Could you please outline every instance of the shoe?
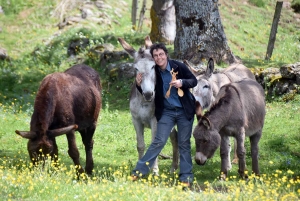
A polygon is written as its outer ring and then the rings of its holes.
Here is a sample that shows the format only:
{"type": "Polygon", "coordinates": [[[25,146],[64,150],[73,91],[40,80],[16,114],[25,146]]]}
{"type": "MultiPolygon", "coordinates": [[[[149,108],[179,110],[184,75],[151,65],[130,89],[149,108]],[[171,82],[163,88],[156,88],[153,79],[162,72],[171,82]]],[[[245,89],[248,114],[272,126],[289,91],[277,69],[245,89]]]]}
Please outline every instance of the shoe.
{"type": "Polygon", "coordinates": [[[189,182],[181,182],[182,187],[183,185],[182,190],[184,191],[188,191],[189,190],[191,185],[190,184],[189,182]]]}
{"type": "Polygon", "coordinates": [[[131,181],[137,181],[138,180],[138,176],[134,175],[131,175],[131,181]]]}

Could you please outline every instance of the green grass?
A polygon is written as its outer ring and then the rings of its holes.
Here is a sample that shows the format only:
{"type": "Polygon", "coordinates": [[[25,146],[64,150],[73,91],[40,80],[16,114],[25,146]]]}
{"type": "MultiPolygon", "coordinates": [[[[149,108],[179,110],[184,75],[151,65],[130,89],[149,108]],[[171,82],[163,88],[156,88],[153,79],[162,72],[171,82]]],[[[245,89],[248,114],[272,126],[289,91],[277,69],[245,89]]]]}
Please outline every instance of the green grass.
{"type": "Polygon", "coordinates": [[[279,67],[285,63],[292,63],[299,60],[300,26],[296,19],[291,11],[284,8],[282,10],[279,24],[276,36],[275,46],[270,61],[264,61],[265,57],[275,10],[275,3],[268,4],[266,8],[263,8],[246,5],[235,2],[224,1],[219,8],[220,10],[221,18],[229,44],[234,54],[241,57],[247,67],[279,67]]]}
{"type": "MultiPolygon", "coordinates": [[[[195,175],[196,190],[193,194],[181,192],[177,179],[168,173],[172,160],[160,160],[160,167],[161,177],[147,179],[137,183],[130,182],[128,177],[137,160],[137,155],[134,129],[131,123],[130,113],[127,107],[122,110],[110,109],[102,109],[95,135],[94,154],[95,167],[93,177],[87,178],[84,174],[80,180],[76,180],[73,164],[67,153],[67,142],[65,136],[58,137],[57,141],[59,150],[60,168],[56,169],[49,161],[48,166],[44,169],[40,166],[32,170],[26,149],[26,140],[15,134],[14,129],[28,130],[31,111],[26,112],[20,111],[16,113],[12,102],[10,106],[1,106],[0,120],[1,124],[0,137],[2,144],[0,152],[0,176],[5,179],[0,182],[1,196],[5,199],[20,199],[47,200],[52,199],[56,200],[71,199],[77,196],[82,199],[91,200],[103,199],[124,200],[154,199],[171,200],[181,200],[186,196],[190,196],[194,200],[202,198],[209,200],[218,199],[232,199],[236,197],[240,200],[247,199],[247,194],[258,193],[257,190],[249,192],[251,188],[260,186],[265,189],[262,195],[267,196],[265,200],[279,198],[286,196],[299,196],[300,183],[299,160],[299,128],[295,127],[300,120],[299,101],[287,103],[267,103],[267,114],[262,138],[260,142],[260,166],[262,178],[258,180],[252,178],[246,183],[239,179],[237,171],[237,165],[234,165],[228,176],[229,180],[224,183],[218,181],[220,166],[220,158],[217,150],[214,157],[204,166],[194,164],[193,171],[195,175]],[[239,195],[233,188],[243,189],[246,193],[239,195]],[[282,183],[278,186],[270,184],[273,183],[282,183]],[[271,194],[276,190],[277,196],[271,194]],[[146,194],[152,190],[151,196],[146,194]],[[250,186],[249,190],[244,189],[250,186]],[[125,196],[120,199],[120,195],[125,196]]],[[[77,145],[80,151],[82,166],[85,161],[84,147],[78,134],[77,145]]],[[[246,153],[247,169],[251,171],[251,161],[249,149],[249,139],[246,139],[246,153]]],[[[169,141],[162,152],[167,155],[171,155],[171,145],[169,141]]],[[[147,146],[150,142],[150,132],[148,128],[145,133],[147,146]]],[[[195,145],[191,153],[195,155],[195,145]]]]}
{"type": "MultiPolygon", "coordinates": [[[[28,130],[36,92],[41,81],[48,73],[65,70],[77,62],[67,57],[67,48],[70,41],[81,37],[90,39],[91,46],[100,43],[112,43],[118,51],[123,49],[117,42],[117,37],[123,37],[136,48],[143,44],[143,39],[151,30],[146,24],[141,33],[133,32],[130,20],[131,1],[126,0],[128,6],[123,6],[120,11],[121,19],[113,11],[119,2],[115,1],[106,2],[113,7],[106,12],[120,23],[105,24],[87,24],[76,28],[70,27],[60,30],[55,26],[58,19],[50,16],[51,11],[56,8],[56,2],[48,0],[42,3],[30,0],[25,0],[20,3],[12,0],[13,6],[8,8],[5,1],[0,1],[0,5],[7,11],[5,15],[0,15],[0,26],[3,30],[0,34],[0,46],[5,48],[12,59],[9,63],[0,61],[0,179],[0,200],[166,200],[298,200],[300,195],[300,174],[299,170],[300,156],[300,94],[296,95],[291,101],[286,102],[284,97],[276,97],[266,102],[267,113],[260,146],[259,161],[261,173],[261,178],[250,177],[249,181],[240,180],[237,172],[238,166],[234,165],[226,182],[219,182],[220,161],[219,152],[204,166],[194,164],[193,171],[195,175],[195,191],[182,192],[178,180],[178,175],[170,175],[168,171],[172,160],[160,160],[161,178],[147,178],[136,183],[129,182],[128,177],[137,160],[136,141],[129,108],[129,96],[132,80],[115,80],[110,78],[104,67],[100,66],[99,57],[83,50],[78,53],[78,58],[83,58],[87,64],[96,69],[101,74],[103,105],[95,134],[94,157],[95,167],[93,176],[81,175],[79,180],[76,179],[73,163],[67,152],[67,141],[65,136],[57,137],[59,152],[59,170],[49,160],[45,167],[40,166],[33,168],[28,157],[26,140],[15,134],[15,130],[28,130]]],[[[221,1],[220,11],[229,45],[235,54],[241,57],[247,66],[260,68],[279,67],[283,64],[298,62],[300,53],[299,44],[300,35],[299,28],[291,12],[283,9],[272,59],[267,63],[264,59],[276,1],[267,1],[263,7],[256,7],[252,5],[245,5],[235,0],[233,1],[221,1]]],[[[251,163],[249,139],[246,139],[246,153],[247,169],[251,171],[251,163]]],[[[84,165],[85,159],[84,147],[78,134],[77,143],[81,156],[81,164],[84,165]]],[[[171,156],[171,144],[169,141],[163,150],[164,154],[171,156]]],[[[147,147],[150,143],[150,130],[146,128],[145,135],[147,147]]],[[[194,138],[192,138],[192,155],[195,154],[194,138]]],[[[168,46],[171,53],[173,46],[168,46]]]]}

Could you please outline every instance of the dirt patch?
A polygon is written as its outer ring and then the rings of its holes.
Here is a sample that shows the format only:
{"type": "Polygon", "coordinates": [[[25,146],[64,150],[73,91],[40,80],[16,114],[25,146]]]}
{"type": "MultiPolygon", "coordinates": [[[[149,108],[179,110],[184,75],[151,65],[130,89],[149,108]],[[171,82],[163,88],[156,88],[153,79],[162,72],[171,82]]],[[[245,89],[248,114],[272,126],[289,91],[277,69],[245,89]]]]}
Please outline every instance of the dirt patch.
{"type": "Polygon", "coordinates": [[[25,19],[29,17],[29,16],[33,11],[33,9],[31,8],[27,9],[26,9],[20,12],[18,16],[18,19],[25,19]]]}

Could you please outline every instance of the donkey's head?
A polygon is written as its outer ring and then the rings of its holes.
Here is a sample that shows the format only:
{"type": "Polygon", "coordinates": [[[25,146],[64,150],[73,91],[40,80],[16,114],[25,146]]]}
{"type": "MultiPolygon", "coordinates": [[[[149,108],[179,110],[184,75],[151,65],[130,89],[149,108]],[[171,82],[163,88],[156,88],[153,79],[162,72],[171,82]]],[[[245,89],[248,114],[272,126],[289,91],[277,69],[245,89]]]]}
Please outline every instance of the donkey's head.
{"type": "Polygon", "coordinates": [[[55,139],[55,137],[65,134],[71,131],[75,131],[78,127],[77,125],[72,125],[70,126],[53,130],[48,130],[44,132],[40,131],[22,131],[16,130],[15,132],[22,137],[29,140],[27,146],[28,151],[29,155],[30,158],[33,163],[34,164],[40,160],[44,160],[48,155],[52,158],[56,155],[57,157],[58,152],[56,144],[54,143],[55,139]]]}
{"type": "Polygon", "coordinates": [[[204,74],[197,76],[197,80],[198,80],[197,86],[193,88],[193,93],[195,97],[195,99],[199,102],[203,109],[209,108],[213,102],[214,100],[213,88],[211,83],[209,79],[213,73],[214,69],[214,63],[213,59],[209,59],[208,63],[207,68],[204,74]]]}
{"type": "Polygon", "coordinates": [[[219,146],[220,146],[221,138],[218,132],[213,126],[208,118],[202,115],[202,111],[199,102],[196,102],[196,113],[198,121],[198,125],[194,128],[193,135],[195,139],[196,149],[195,162],[199,165],[204,165],[206,162],[206,160],[212,157],[219,146]]]}
{"type": "Polygon", "coordinates": [[[136,73],[141,73],[143,74],[143,78],[141,83],[141,87],[143,92],[143,96],[146,102],[147,101],[151,101],[154,99],[155,91],[155,83],[156,79],[155,74],[155,63],[150,53],[150,46],[152,45],[152,41],[151,41],[149,36],[148,35],[145,39],[145,43],[144,47],[142,47],[137,51],[124,40],[124,39],[120,38],[118,39],[125,51],[134,58],[134,62],[133,64],[136,71],[136,73]]]}

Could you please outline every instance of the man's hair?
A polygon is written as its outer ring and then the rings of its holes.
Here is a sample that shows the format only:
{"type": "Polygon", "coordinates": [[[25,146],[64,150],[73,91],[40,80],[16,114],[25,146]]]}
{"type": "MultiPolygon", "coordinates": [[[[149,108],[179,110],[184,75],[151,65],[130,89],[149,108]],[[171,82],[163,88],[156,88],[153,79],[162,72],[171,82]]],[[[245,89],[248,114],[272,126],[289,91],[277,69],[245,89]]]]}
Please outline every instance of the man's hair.
{"type": "Polygon", "coordinates": [[[150,52],[153,58],[153,51],[158,49],[162,49],[165,53],[167,55],[168,55],[168,51],[166,47],[163,43],[154,43],[150,48],[150,52]]]}

